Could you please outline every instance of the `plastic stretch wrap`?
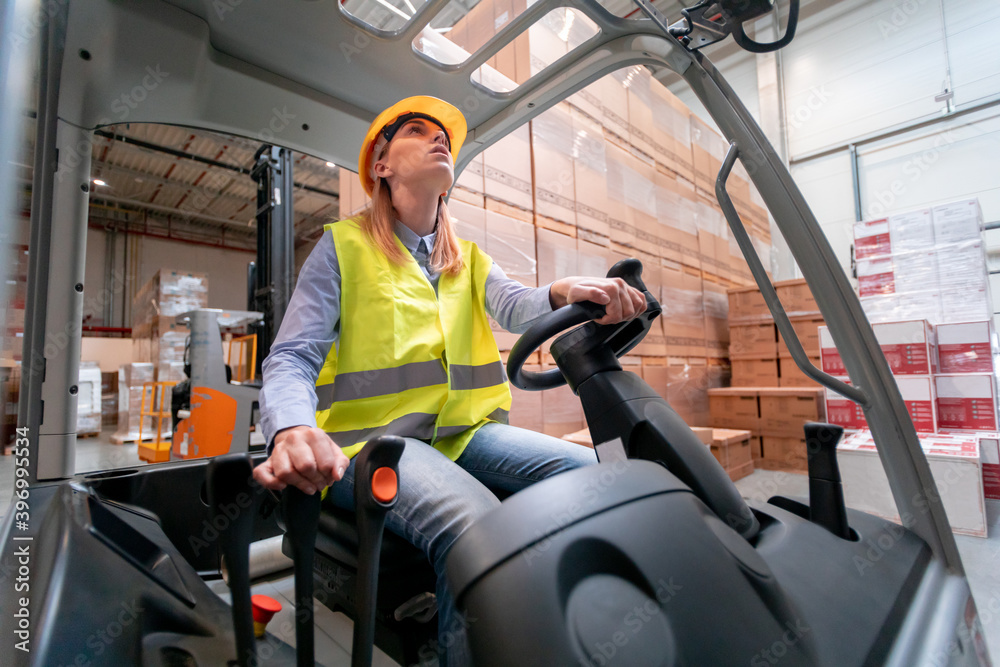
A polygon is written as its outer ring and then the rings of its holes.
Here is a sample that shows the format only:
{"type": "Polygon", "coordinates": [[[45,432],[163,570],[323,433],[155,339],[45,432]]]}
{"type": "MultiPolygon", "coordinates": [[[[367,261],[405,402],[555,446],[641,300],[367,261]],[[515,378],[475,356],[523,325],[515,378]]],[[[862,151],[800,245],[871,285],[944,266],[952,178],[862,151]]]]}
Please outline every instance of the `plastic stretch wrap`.
{"type": "Polygon", "coordinates": [[[724,320],[728,318],[728,309],[729,307],[727,294],[724,291],[720,292],[714,292],[706,291],[703,296],[705,313],[707,317],[711,318],[724,320]]]}
{"type": "Polygon", "coordinates": [[[534,76],[567,53],[569,49],[568,45],[569,33],[576,20],[576,14],[567,8],[560,7],[549,12],[539,20],[530,26],[528,31],[531,48],[530,75],[534,76]]]}
{"type": "Polygon", "coordinates": [[[891,244],[893,253],[911,251],[931,250],[935,244],[934,228],[930,209],[921,209],[904,213],[889,216],[888,221],[891,244]]]}
{"type": "Polygon", "coordinates": [[[708,389],[710,385],[710,377],[708,368],[702,359],[676,359],[672,358],[668,360],[667,373],[667,400],[675,411],[690,425],[705,425],[709,420],[708,389]]]}
{"type": "MultiPolygon", "coordinates": [[[[690,153],[691,141],[691,125],[688,113],[684,113],[682,105],[672,104],[667,96],[672,94],[664,89],[667,94],[653,94],[650,98],[653,114],[654,127],[664,134],[674,139],[676,143],[673,150],[686,147],[687,152],[690,153]]],[[[669,156],[672,147],[663,146],[669,156]]],[[[657,83],[653,83],[653,89],[655,92],[657,83]]],[[[690,156],[686,155],[686,161],[690,162],[690,156]]],[[[674,158],[681,157],[677,155],[670,155],[674,158]]]]}
{"type": "MultiPolygon", "coordinates": [[[[702,325],[705,316],[707,303],[711,300],[713,310],[718,308],[715,297],[719,295],[711,294],[711,299],[705,299],[701,290],[682,289],[666,283],[662,288],[664,317],[669,318],[672,324],[679,324],[695,326],[702,325]]],[[[725,309],[728,310],[728,303],[725,309]]]]}
{"type": "Polygon", "coordinates": [[[574,135],[572,117],[567,107],[556,106],[537,117],[531,122],[533,156],[535,175],[535,210],[540,215],[575,225],[575,186],[573,156],[574,150],[574,135]]]}
{"type": "Polygon", "coordinates": [[[101,432],[102,416],[101,390],[102,383],[99,365],[95,362],[85,362],[80,363],[77,398],[77,425],[76,432],[80,434],[88,434],[101,432]]]}
{"type": "Polygon", "coordinates": [[[489,210],[486,215],[486,230],[485,251],[509,277],[531,287],[537,286],[537,267],[534,228],[530,223],[516,220],[489,210]]]}

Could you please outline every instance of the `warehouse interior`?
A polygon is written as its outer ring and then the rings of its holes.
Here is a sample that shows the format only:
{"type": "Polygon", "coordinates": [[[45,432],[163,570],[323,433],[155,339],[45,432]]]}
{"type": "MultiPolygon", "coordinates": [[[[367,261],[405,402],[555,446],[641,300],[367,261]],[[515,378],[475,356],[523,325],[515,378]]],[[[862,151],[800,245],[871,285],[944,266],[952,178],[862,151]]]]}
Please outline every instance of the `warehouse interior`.
{"type": "MultiPolygon", "coordinates": [[[[1000,6],[987,0],[803,0],[795,39],[779,52],[752,54],[729,39],[704,49],[769,139],[810,206],[872,324],[918,432],[963,557],[990,653],[1000,655],[1000,428],[997,397],[1000,247],[1000,6]]],[[[637,65],[612,72],[518,128],[474,158],[458,176],[448,204],[460,237],[474,241],[518,282],[538,288],[566,275],[602,276],[619,260],[634,256],[643,263],[645,283],[664,310],[643,341],[620,361],[661,395],[696,432],[745,497],[765,501],[773,495],[808,496],[809,477],[803,422],[826,421],[846,429],[838,454],[847,506],[900,523],[879,455],[861,409],[817,383],[797,366],[716,199],[715,180],[729,147],[714,119],[682,78],[667,69],[637,65]]],[[[259,185],[252,176],[262,147],[282,146],[282,131],[301,122],[293,109],[273,108],[268,126],[252,137],[128,119],[160,81],[153,70],[143,83],[122,94],[119,114],[84,147],[91,160],[75,469],[77,474],[163,464],[207,456],[181,441],[170,393],[183,380],[190,324],[178,315],[203,308],[237,313],[230,323],[220,314],[222,350],[234,380],[254,380],[265,347],[248,324],[248,265],[258,258],[259,185]]],[[[3,230],[5,288],[0,304],[4,325],[0,354],[0,516],[6,514],[14,489],[14,458],[28,287],[31,206],[39,81],[37,61],[31,93],[25,101],[15,173],[19,210],[3,230]]],[[[745,166],[737,162],[728,189],[758,258],[766,270],[811,363],[837,378],[848,376],[813,294],[745,166]]],[[[328,224],[359,214],[370,204],[354,170],[289,148],[296,275],[328,224]]],[[[483,65],[477,81],[499,93],[515,89],[581,44],[598,30],[583,12],[566,6],[551,11],[483,65]]],[[[414,43],[414,49],[444,64],[460,63],[529,6],[522,0],[452,0],[414,43]]],[[[565,386],[536,394],[514,388],[510,423],[593,447],[580,399],[565,386]]],[[[414,0],[348,0],[339,4],[352,16],[382,30],[399,29],[425,3],[414,0]]],[[[331,629],[316,636],[331,665],[350,663],[351,621],[320,607],[331,629]]],[[[752,25],[757,40],[775,40],[787,20],[785,1],[752,25]]],[[[262,584],[291,614],[295,597],[288,579],[262,584]]],[[[524,368],[541,371],[557,367],[547,345],[530,356],[524,368]]],[[[494,337],[505,361],[518,337],[494,324],[494,337]]],[[[618,17],[640,11],[626,0],[606,0],[599,4],[618,17]]],[[[673,21],[686,3],[658,0],[653,6],[673,21]]],[[[225,0],[216,11],[239,12],[239,1],[225,0]]],[[[375,664],[398,664],[376,649],[375,664]]]]}

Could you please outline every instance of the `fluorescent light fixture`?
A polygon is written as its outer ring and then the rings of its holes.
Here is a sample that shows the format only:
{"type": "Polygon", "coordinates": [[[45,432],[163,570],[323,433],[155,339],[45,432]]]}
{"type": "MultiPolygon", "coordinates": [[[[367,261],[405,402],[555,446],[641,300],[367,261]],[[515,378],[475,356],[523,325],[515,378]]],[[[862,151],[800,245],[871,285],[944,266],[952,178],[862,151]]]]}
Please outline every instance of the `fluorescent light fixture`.
{"type": "Polygon", "coordinates": [[[332,168],[336,168],[337,165],[335,163],[328,161],[327,160],[326,165],[327,167],[332,168]]]}
{"type": "Polygon", "coordinates": [[[100,179],[93,179],[93,181],[94,185],[101,186],[107,186],[106,182],[100,179]]]}
{"type": "Polygon", "coordinates": [[[411,17],[402,11],[385,0],[375,0],[380,4],[401,17],[405,20],[409,21],[411,17]]]}

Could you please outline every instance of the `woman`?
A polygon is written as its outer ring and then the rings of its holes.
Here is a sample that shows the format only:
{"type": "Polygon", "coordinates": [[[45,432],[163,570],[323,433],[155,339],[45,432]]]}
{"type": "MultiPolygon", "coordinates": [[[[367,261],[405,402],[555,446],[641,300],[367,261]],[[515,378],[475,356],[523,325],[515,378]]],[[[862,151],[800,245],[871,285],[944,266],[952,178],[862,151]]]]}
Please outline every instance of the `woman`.
{"type": "Polygon", "coordinates": [[[366,441],[386,432],[408,438],[399,466],[401,482],[396,508],[388,515],[386,526],[424,551],[438,575],[437,593],[442,664],[467,664],[465,642],[454,639],[460,627],[443,572],[449,547],[467,526],[500,503],[487,486],[512,492],[558,472],[595,462],[594,451],[505,424],[511,396],[486,314],[510,331],[524,331],[536,318],[568,303],[587,300],[606,305],[607,314],[598,322],[611,323],[633,318],[645,309],[644,295],[618,279],[570,277],[539,288],[527,288],[508,278],[475,244],[457,239],[444,199],[454,180],[454,159],[466,137],[466,121],[457,108],[433,97],[408,97],[382,112],[369,127],[359,158],[360,180],[373,201],[371,207],[357,218],[330,224],[303,267],[280,330],[264,365],[264,385],[260,397],[262,429],[269,443],[269,458],[253,472],[258,482],[275,491],[291,484],[310,494],[331,485],[332,502],[347,509],[353,507],[353,457],[366,441]]]}

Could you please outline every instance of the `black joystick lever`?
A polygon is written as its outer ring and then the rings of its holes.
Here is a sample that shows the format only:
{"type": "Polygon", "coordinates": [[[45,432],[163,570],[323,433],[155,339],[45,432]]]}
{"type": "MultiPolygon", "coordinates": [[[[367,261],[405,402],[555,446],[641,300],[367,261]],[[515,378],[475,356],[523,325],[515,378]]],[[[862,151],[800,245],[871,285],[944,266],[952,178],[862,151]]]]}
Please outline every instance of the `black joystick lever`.
{"type": "Polygon", "coordinates": [[[353,636],[352,667],[367,667],[372,663],[380,551],[386,513],[393,508],[397,500],[399,483],[398,464],[405,446],[404,440],[397,436],[382,436],[368,442],[355,459],[355,500],[358,536],[358,572],[356,596],[358,607],[353,636]]]}
{"type": "Polygon", "coordinates": [[[810,500],[810,520],[828,530],[835,535],[847,540],[851,539],[851,534],[847,519],[844,497],[836,454],[836,449],[843,432],[843,428],[832,424],[809,422],[804,426],[808,457],[809,486],[810,500]]]}
{"type": "Polygon", "coordinates": [[[297,663],[298,667],[315,667],[313,602],[313,577],[314,553],[321,499],[320,493],[309,495],[290,485],[283,493],[282,500],[284,521],[294,564],[294,572],[296,648],[297,663]]]}
{"type": "Polygon", "coordinates": [[[246,504],[241,494],[250,497],[252,493],[250,482],[252,475],[252,462],[248,454],[227,454],[213,459],[207,466],[206,477],[207,495],[214,526],[226,526],[219,532],[222,555],[228,569],[236,647],[237,664],[243,667],[256,663],[256,653],[253,626],[249,570],[249,547],[252,529],[252,512],[242,506],[246,504]]]}

